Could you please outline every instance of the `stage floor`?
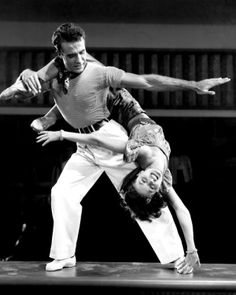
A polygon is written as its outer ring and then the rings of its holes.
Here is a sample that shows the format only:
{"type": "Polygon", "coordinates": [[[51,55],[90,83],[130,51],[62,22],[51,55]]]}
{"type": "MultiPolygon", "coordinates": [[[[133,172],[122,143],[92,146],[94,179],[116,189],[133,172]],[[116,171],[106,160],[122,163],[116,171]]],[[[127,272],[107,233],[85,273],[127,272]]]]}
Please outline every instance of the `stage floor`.
{"type": "Polygon", "coordinates": [[[106,262],[78,262],[76,267],[68,268],[54,272],[45,272],[45,262],[21,261],[0,261],[0,291],[17,287],[17,291],[23,288],[30,291],[35,290],[51,288],[61,291],[64,287],[77,289],[83,294],[87,294],[96,289],[96,293],[109,294],[121,293],[126,294],[157,294],[177,294],[179,291],[182,294],[205,293],[214,294],[218,293],[222,294],[231,293],[236,294],[236,265],[232,264],[202,264],[201,268],[196,269],[193,274],[183,275],[178,274],[172,265],[161,265],[157,263],[128,263],[106,262]]]}

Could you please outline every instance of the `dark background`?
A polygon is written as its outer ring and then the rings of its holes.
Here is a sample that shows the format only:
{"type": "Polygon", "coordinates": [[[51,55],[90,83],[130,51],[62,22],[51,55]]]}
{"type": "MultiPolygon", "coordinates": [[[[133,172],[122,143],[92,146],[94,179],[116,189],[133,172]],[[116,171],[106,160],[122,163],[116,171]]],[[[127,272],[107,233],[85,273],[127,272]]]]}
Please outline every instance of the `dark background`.
{"type": "Polygon", "coordinates": [[[236,4],[234,0],[168,0],[147,0],[143,1],[139,0],[118,0],[114,1],[110,0],[69,0],[65,1],[61,0],[23,0],[19,1],[15,0],[1,0],[0,7],[0,19],[3,21],[9,21],[58,22],[70,21],[77,22],[104,22],[131,23],[148,23],[171,24],[236,24],[236,4]]]}

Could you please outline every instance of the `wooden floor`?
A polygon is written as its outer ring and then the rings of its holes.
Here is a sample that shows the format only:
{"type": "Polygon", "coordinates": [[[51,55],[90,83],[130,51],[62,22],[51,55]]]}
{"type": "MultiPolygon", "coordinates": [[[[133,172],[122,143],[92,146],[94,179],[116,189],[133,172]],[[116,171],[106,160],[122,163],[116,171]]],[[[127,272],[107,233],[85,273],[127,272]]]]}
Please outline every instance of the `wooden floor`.
{"type": "Polygon", "coordinates": [[[15,289],[18,291],[24,290],[24,294],[36,291],[46,291],[50,290],[57,291],[67,291],[71,290],[81,292],[78,294],[90,294],[95,291],[98,294],[153,294],[236,294],[236,265],[232,264],[203,264],[200,269],[196,269],[195,273],[187,275],[179,275],[171,265],[161,265],[157,263],[143,263],[91,262],[78,262],[76,267],[64,269],[60,271],[50,272],[45,271],[45,262],[23,261],[0,261],[0,294],[4,294],[15,289]]]}

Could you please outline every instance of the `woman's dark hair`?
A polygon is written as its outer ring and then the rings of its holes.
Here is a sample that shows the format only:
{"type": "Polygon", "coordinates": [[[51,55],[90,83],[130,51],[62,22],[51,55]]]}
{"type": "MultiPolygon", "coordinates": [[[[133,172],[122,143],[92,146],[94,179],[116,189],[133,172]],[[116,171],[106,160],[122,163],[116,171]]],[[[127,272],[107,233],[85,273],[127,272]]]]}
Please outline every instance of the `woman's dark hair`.
{"type": "Polygon", "coordinates": [[[65,23],[61,25],[54,31],[54,32],[52,36],[52,43],[55,48],[57,52],[57,53],[61,53],[61,43],[65,41],[68,42],[74,42],[80,40],[81,38],[85,39],[85,33],[83,29],[79,26],[74,24],[75,23],[65,23]]]}
{"type": "Polygon", "coordinates": [[[133,187],[133,183],[141,169],[142,168],[138,167],[131,172],[126,176],[124,180],[121,188],[121,192],[123,196],[121,199],[121,203],[122,207],[130,213],[132,218],[137,218],[141,220],[151,221],[152,218],[156,218],[160,217],[162,208],[166,207],[166,202],[164,198],[160,192],[154,194],[151,199],[139,194],[133,187]]]}

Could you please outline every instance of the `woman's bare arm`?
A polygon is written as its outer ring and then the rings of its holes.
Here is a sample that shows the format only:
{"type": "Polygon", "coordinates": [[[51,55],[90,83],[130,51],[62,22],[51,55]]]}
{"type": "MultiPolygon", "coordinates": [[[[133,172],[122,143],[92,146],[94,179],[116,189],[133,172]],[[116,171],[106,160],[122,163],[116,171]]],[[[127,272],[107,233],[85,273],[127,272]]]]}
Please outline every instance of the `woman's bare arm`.
{"type": "Polygon", "coordinates": [[[95,132],[88,134],[84,134],[73,132],[69,132],[61,130],[59,131],[44,131],[40,132],[36,139],[37,144],[38,143],[42,143],[42,147],[49,143],[55,141],[62,140],[66,140],[82,144],[86,144],[98,146],[108,149],[114,152],[120,153],[124,153],[127,140],[122,140],[118,139],[114,134],[113,138],[109,133],[109,137],[105,134],[101,134],[97,132],[95,132]]]}
{"type": "Polygon", "coordinates": [[[185,240],[187,248],[187,254],[185,260],[181,263],[177,269],[180,273],[187,273],[192,271],[195,264],[201,265],[200,264],[200,262],[194,240],[194,236],[193,225],[190,213],[186,206],[184,204],[175,191],[173,187],[169,190],[169,191],[167,195],[168,201],[175,211],[177,217],[183,233],[185,240]]]}

